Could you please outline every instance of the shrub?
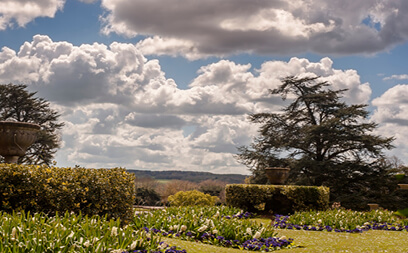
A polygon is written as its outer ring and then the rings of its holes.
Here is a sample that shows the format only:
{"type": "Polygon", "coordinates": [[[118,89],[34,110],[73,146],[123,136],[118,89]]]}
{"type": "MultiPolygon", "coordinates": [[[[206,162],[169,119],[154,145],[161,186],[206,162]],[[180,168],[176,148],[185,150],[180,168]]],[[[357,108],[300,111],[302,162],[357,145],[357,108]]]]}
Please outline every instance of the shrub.
{"type": "Polygon", "coordinates": [[[220,201],[220,202],[225,203],[225,187],[227,183],[225,182],[220,181],[216,180],[206,180],[199,183],[199,187],[198,190],[202,192],[210,195],[219,197],[220,201]]]}
{"type": "Polygon", "coordinates": [[[134,175],[126,172],[123,168],[107,169],[63,168],[43,166],[7,164],[0,164],[0,196],[2,196],[2,200],[0,204],[0,209],[9,212],[13,210],[21,210],[35,212],[43,212],[54,216],[56,212],[62,213],[67,212],[81,213],[84,215],[98,215],[102,216],[107,215],[108,218],[119,218],[122,220],[127,220],[131,218],[133,205],[135,196],[134,175]]]}
{"type": "Polygon", "coordinates": [[[199,185],[193,182],[182,180],[170,180],[172,181],[166,183],[160,188],[159,192],[162,198],[162,202],[166,204],[169,200],[167,198],[171,195],[175,195],[177,192],[182,191],[188,191],[197,190],[199,185]]]}
{"type": "Polygon", "coordinates": [[[137,177],[135,180],[136,189],[135,202],[136,205],[153,206],[159,206],[162,204],[161,201],[161,197],[157,191],[158,188],[160,184],[158,181],[152,178],[142,177],[141,178],[137,177]]]}
{"type": "Polygon", "coordinates": [[[135,203],[136,205],[149,206],[160,206],[161,204],[161,198],[159,194],[153,189],[149,188],[136,188],[136,194],[135,203]]]}
{"type": "Polygon", "coordinates": [[[168,196],[168,200],[171,206],[214,206],[216,202],[218,199],[218,197],[203,193],[196,190],[192,190],[194,191],[182,191],[178,192],[174,195],[168,196]]]}
{"type": "Polygon", "coordinates": [[[226,186],[226,201],[228,205],[244,209],[253,212],[272,212],[281,214],[294,213],[295,211],[312,210],[323,210],[329,208],[329,188],[325,187],[307,186],[291,186],[287,185],[283,186],[271,185],[255,185],[234,184],[226,186]]]}

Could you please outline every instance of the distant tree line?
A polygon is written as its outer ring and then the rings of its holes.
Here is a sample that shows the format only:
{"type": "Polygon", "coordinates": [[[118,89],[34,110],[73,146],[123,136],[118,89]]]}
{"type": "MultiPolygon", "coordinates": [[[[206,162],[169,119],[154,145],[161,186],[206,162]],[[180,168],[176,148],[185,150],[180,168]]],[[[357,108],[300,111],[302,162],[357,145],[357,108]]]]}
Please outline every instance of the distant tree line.
{"type": "Polygon", "coordinates": [[[245,179],[248,176],[237,174],[215,174],[208,172],[179,171],[160,171],[138,170],[126,170],[129,172],[134,173],[136,177],[143,178],[150,178],[158,180],[181,180],[199,183],[206,180],[216,180],[221,181],[232,184],[237,183],[244,183],[245,179]]]}

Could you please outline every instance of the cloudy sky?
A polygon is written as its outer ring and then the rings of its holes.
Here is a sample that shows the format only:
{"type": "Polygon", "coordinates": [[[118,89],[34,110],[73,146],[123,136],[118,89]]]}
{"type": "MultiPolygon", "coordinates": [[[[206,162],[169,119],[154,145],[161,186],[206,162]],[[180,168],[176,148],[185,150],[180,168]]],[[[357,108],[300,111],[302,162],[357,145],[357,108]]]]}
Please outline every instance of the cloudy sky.
{"type": "Polygon", "coordinates": [[[57,166],[124,167],[130,169],[207,171],[217,173],[249,173],[246,167],[237,163],[234,157],[237,146],[248,145],[256,134],[259,127],[248,122],[246,114],[280,110],[282,103],[280,99],[269,96],[267,90],[278,86],[281,78],[290,75],[318,75],[331,83],[334,89],[346,88],[345,99],[348,103],[368,103],[372,121],[379,123],[378,134],[396,137],[395,149],[389,153],[408,163],[408,59],[408,0],[221,0],[27,0],[0,0],[0,83],[23,83],[48,101],[62,114],[61,119],[66,124],[62,132],[62,147],[56,155],[57,166]]]}

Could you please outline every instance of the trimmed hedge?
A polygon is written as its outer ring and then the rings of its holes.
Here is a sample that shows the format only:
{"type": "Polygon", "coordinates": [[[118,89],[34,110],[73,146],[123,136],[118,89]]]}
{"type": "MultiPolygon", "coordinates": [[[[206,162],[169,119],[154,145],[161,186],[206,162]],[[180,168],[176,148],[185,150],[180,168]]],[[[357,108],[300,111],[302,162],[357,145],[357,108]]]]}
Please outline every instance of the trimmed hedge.
{"type": "Polygon", "coordinates": [[[107,218],[119,218],[123,221],[127,221],[131,219],[135,193],[134,174],[126,172],[123,168],[107,169],[65,168],[32,165],[0,164],[0,194],[1,198],[0,209],[7,212],[21,210],[35,212],[42,212],[54,216],[56,212],[63,213],[67,212],[81,213],[84,215],[94,215],[107,216],[107,218]]]}
{"type": "Polygon", "coordinates": [[[214,206],[216,202],[216,201],[220,199],[218,197],[209,195],[196,190],[192,190],[194,191],[180,191],[175,194],[168,197],[168,201],[171,207],[172,206],[214,206]]]}
{"type": "Polygon", "coordinates": [[[316,210],[326,210],[329,206],[329,201],[330,193],[329,188],[325,187],[307,186],[283,185],[265,185],[243,184],[231,184],[226,186],[226,201],[228,205],[235,207],[241,208],[247,211],[254,212],[268,213],[272,212],[278,214],[286,214],[293,213],[297,211],[316,210]]]}

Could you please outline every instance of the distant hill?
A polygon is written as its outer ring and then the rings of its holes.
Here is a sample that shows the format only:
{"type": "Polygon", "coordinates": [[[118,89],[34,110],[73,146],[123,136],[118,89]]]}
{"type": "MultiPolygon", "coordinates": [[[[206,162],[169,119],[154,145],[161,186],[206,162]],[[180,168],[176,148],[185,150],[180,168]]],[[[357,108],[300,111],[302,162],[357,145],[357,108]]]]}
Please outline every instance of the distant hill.
{"type": "Polygon", "coordinates": [[[142,177],[143,178],[148,177],[153,178],[157,180],[184,180],[198,183],[209,179],[223,181],[231,184],[236,183],[244,183],[244,181],[247,176],[239,174],[215,174],[207,172],[180,171],[158,171],[136,170],[127,170],[128,172],[133,173],[138,177],[142,177]]]}

